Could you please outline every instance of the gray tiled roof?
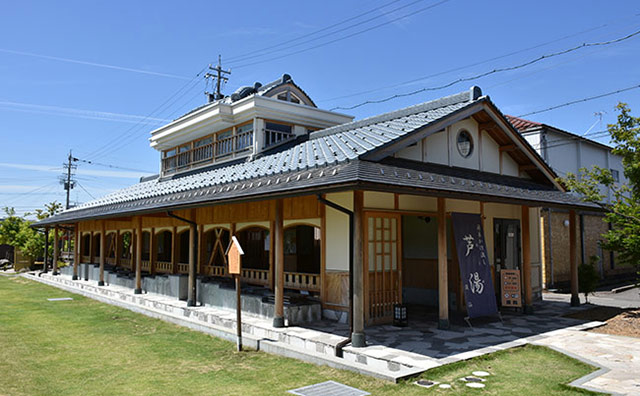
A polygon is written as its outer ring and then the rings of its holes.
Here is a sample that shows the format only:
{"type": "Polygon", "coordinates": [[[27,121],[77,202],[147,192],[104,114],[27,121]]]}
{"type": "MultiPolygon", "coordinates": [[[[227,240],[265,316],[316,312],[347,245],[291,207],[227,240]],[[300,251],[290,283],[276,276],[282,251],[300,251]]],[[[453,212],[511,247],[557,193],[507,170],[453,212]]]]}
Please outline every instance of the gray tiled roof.
{"type": "MultiPolygon", "coordinates": [[[[167,180],[158,179],[142,182],[71,209],[40,223],[45,224],[68,220],[153,210],[237,198],[255,197],[263,194],[354,182],[388,183],[395,186],[399,179],[379,170],[393,165],[378,164],[357,160],[360,156],[423,127],[474,104],[473,91],[462,93],[377,116],[341,125],[312,133],[306,141],[279,152],[248,161],[167,180]]],[[[447,170],[436,166],[429,172],[420,177],[417,172],[414,179],[402,179],[400,185],[405,186],[417,183],[415,187],[446,191],[465,191],[470,188],[477,194],[496,194],[505,190],[490,188],[488,184],[505,185],[503,175],[493,183],[473,183],[459,184],[440,181],[447,170]]],[[[546,190],[544,194],[522,192],[523,196],[541,202],[548,198],[553,202],[579,205],[578,201],[563,193],[538,185],[537,190],[546,190]]],[[[412,173],[401,165],[394,167],[405,173],[412,173]]],[[[512,191],[508,196],[518,199],[518,192],[512,191]]]]}

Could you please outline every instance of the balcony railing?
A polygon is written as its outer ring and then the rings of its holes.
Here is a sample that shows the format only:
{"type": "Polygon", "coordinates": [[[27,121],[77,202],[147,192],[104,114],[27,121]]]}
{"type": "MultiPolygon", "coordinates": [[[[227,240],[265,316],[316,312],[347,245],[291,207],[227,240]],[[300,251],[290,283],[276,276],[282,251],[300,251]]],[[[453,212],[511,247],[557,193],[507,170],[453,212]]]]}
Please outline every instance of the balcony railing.
{"type": "Polygon", "coordinates": [[[161,261],[157,261],[156,264],[156,272],[163,273],[173,273],[173,266],[172,262],[161,261]]]}
{"type": "Polygon", "coordinates": [[[290,132],[286,132],[266,129],[265,134],[264,149],[269,147],[285,141],[291,140],[295,138],[295,134],[290,132]]]}
{"type": "Polygon", "coordinates": [[[261,285],[265,286],[269,286],[270,283],[269,278],[269,270],[245,269],[241,269],[241,277],[242,281],[253,284],[261,285]]]}
{"type": "Polygon", "coordinates": [[[320,274],[305,273],[285,272],[284,275],[285,278],[284,283],[285,288],[300,290],[315,291],[320,292],[320,274]]]}
{"type": "Polygon", "coordinates": [[[113,257],[106,257],[105,260],[106,264],[114,266],[116,263],[116,259],[113,257]]]}
{"type": "Polygon", "coordinates": [[[120,265],[125,268],[132,269],[131,262],[131,258],[121,258],[120,261],[120,265]]]}
{"type": "Polygon", "coordinates": [[[141,263],[141,270],[143,271],[150,272],[151,265],[150,260],[142,260],[141,263]]]}
{"type": "Polygon", "coordinates": [[[178,268],[178,273],[183,274],[188,274],[189,272],[189,264],[187,263],[179,263],[177,264],[178,268]]]}
{"type": "Polygon", "coordinates": [[[226,268],[221,266],[210,266],[206,265],[202,267],[202,271],[204,275],[212,276],[223,277],[227,275],[226,270],[226,268]]]}
{"type": "Polygon", "coordinates": [[[233,158],[250,150],[253,145],[253,130],[239,133],[228,137],[220,138],[213,142],[189,149],[176,154],[176,155],[162,159],[162,164],[163,172],[168,173],[185,170],[208,163],[213,163],[222,159],[233,158]]]}

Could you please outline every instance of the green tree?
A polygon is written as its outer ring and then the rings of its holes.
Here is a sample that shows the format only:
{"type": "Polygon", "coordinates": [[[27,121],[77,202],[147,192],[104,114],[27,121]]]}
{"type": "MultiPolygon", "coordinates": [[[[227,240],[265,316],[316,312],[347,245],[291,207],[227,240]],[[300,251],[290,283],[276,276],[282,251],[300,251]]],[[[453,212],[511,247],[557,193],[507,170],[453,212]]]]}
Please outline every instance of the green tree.
{"type": "MultiPolygon", "coordinates": [[[[0,243],[12,245],[20,250],[24,256],[34,260],[43,256],[44,251],[45,239],[44,235],[37,230],[31,227],[33,221],[27,219],[31,214],[27,213],[22,217],[16,216],[14,208],[5,207],[4,210],[7,216],[0,224],[0,243]]],[[[42,220],[61,211],[63,206],[55,201],[44,205],[45,209],[36,209],[34,214],[38,220],[42,220]]],[[[53,234],[50,233],[49,255],[51,255],[53,250],[53,234]]]]}
{"type": "Polygon", "coordinates": [[[607,125],[614,147],[612,153],[621,157],[624,173],[628,183],[618,183],[610,170],[595,166],[591,169],[581,168],[578,175],[568,173],[566,178],[560,179],[570,190],[581,194],[585,201],[595,203],[606,211],[605,221],[610,222],[613,228],[603,235],[604,239],[603,248],[617,252],[620,262],[635,266],[640,271],[640,118],[632,116],[626,103],[620,103],[615,107],[619,113],[617,117],[617,123],[607,125]],[[604,201],[606,189],[601,187],[611,188],[612,194],[612,202],[608,203],[604,201]]]}

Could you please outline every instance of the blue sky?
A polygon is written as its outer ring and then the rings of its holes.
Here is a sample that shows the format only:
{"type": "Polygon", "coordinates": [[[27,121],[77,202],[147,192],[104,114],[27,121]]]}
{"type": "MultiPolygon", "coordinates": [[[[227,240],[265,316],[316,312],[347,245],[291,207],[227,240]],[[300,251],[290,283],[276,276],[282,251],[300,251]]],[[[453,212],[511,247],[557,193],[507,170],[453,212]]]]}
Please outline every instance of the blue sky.
{"type": "MultiPolygon", "coordinates": [[[[77,163],[78,186],[72,192],[72,201],[83,202],[136,182],[145,171],[157,172],[160,155],[147,144],[150,130],[205,102],[205,80],[193,77],[221,54],[224,66],[233,70],[224,92],[229,94],[242,85],[272,81],[287,72],[323,108],[343,107],[447,83],[498,68],[507,67],[585,43],[612,40],[640,30],[640,4],[636,1],[446,1],[422,0],[235,2],[83,1],[37,2],[3,2],[0,23],[0,131],[3,151],[0,161],[0,207],[14,206],[20,214],[55,200],[64,201],[64,192],[57,179],[70,148],[76,157],[104,165],[77,163]],[[297,39],[279,47],[270,47],[297,39]]],[[[567,102],[640,84],[640,35],[613,45],[585,48],[522,68],[374,105],[368,105],[344,112],[362,118],[465,90],[476,84],[507,114],[519,115],[567,102]]],[[[579,134],[599,131],[615,120],[614,106],[620,101],[628,102],[635,115],[640,114],[640,88],[611,96],[527,117],[579,134]]]]}

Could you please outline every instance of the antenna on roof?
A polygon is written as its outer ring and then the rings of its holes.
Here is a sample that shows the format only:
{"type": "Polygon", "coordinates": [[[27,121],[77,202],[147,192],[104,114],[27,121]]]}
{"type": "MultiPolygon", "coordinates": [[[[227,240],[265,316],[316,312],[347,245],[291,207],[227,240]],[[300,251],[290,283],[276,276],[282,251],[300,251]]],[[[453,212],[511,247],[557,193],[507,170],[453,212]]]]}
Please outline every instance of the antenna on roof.
{"type": "Polygon", "coordinates": [[[208,79],[211,78],[215,79],[216,83],[216,89],[215,93],[205,92],[208,97],[208,101],[211,102],[221,99],[225,96],[221,92],[221,82],[227,82],[229,78],[223,75],[227,74],[231,74],[231,71],[222,69],[221,62],[221,54],[218,57],[218,64],[215,68],[210,64],[208,68],[211,71],[216,73],[207,72],[204,77],[208,79]]]}

